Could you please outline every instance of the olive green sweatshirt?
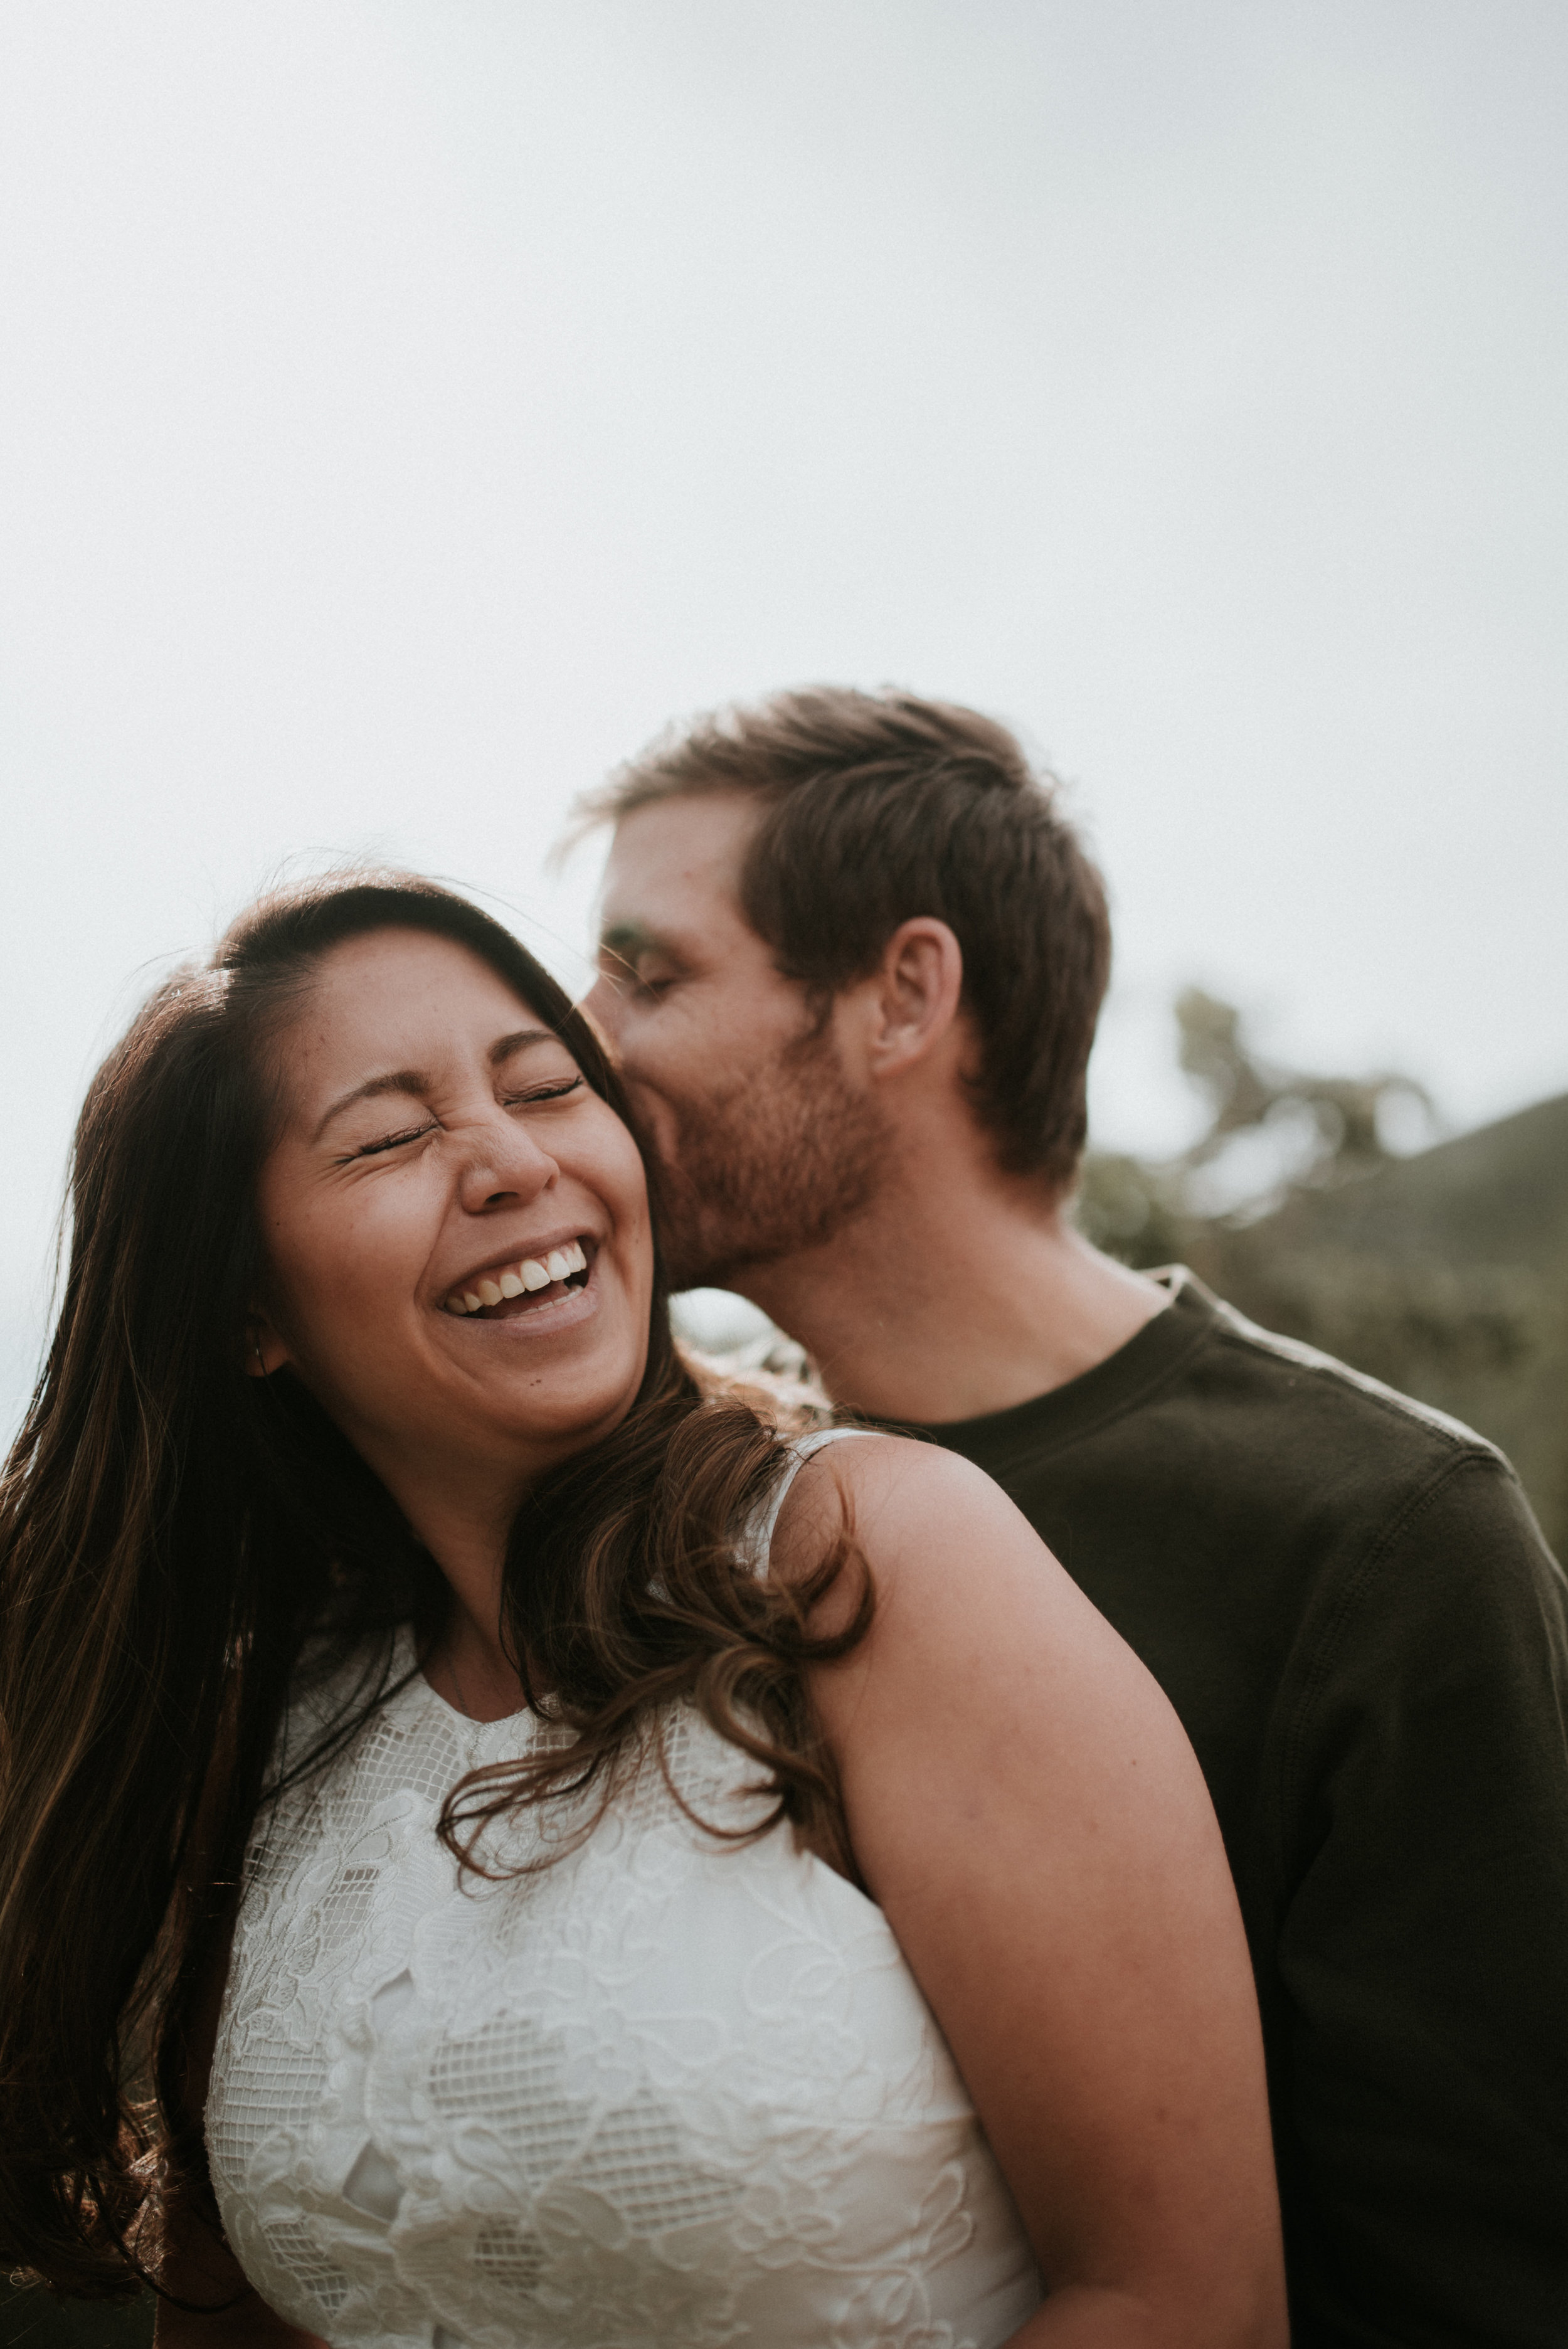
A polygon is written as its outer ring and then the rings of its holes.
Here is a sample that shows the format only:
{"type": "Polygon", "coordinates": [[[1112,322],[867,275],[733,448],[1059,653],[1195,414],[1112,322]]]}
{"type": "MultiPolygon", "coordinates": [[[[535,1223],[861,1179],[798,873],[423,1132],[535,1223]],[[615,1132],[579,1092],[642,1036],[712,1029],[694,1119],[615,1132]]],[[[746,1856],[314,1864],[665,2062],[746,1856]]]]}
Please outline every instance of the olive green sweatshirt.
{"type": "Polygon", "coordinates": [[[1264,2020],[1297,2349],[1566,2348],[1568,2304],[1568,1589],[1504,1458],[1471,1432],[1305,1348],[1254,1329],[1181,1270],[1164,1276],[1173,1302],[1111,1358],[1066,1386],[997,1414],[916,1431],[975,1462],[996,1479],[1168,1692],[1204,1768],[1241,1896],[1264,2020]]]}

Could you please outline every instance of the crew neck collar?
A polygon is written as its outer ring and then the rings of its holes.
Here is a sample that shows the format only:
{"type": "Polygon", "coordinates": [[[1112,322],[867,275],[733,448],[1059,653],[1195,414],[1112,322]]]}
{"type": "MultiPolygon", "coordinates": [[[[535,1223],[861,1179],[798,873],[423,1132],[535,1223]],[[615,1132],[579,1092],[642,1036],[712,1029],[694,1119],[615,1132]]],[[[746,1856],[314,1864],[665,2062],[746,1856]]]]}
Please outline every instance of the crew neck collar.
{"type": "Polygon", "coordinates": [[[1032,1457],[1076,1440],[1106,1420],[1116,1417],[1168,1378],[1212,1332],[1220,1313],[1217,1300],[1187,1268],[1176,1264],[1148,1275],[1169,1291],[1171,1302],[1107,1359],[1062,1385],[995,1413],[953,1422],[925,1423],[878,1419],[862,1423],[935,1442],[995,1473],[1021,1450],[1032,1457]]]}

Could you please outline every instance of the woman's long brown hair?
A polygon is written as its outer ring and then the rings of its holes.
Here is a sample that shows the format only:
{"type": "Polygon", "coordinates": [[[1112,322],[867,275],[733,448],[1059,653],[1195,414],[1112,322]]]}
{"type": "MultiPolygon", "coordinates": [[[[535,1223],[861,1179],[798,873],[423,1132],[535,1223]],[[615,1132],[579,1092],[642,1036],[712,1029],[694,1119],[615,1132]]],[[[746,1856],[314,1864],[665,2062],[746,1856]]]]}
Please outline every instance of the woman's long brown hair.
{"type": "MultiPolygon", "coordinates": [[[[446,1588],[381,1485],[291,1372],[247,1377],[243,1333],[266,1275],[253,1195],[279,1111],[273,1048],[325,951],[387,926],[439,935],[474,952],[562,1036],[594,1091],[626,1113],[596,1037],[553,979],[504,928],[462,897],[417,878],[343,876],[265,898],[229,931],[208,965],[183,969],[156,992],[92,1081],[75,1138],[68,1273],[46,1367],[0,1484],[0,2253],[67,2293],[110,2297],[135,2289],[164,2182],[201,2166],[200,2141],[182,2103],[191,2008],[218,1953],[302,1651],[315,1672],[362,1658],[354,1692],[315,1755],[336,1750],[393,1688],[393,1631],[406,1622],[427,1642],[440,1620],[446,1588]]],[[[465,1856],[497,1810],[595,1784],[607,1800],[618,1762],[662,1702],[684,1693],[759,1762],[781,1815],[843,1851],[836,1782],[804,1701],[803,1666],[851,1646],[869,1619],[869,1584],[847,1631],[829,1641],[809,1631],[809,1611],[850,1554],[847,1536],[793,1594],[756,1578],[738,1554],[738,1530],[776,1485],[783,1459],[778,1433],[741,1402],[702,1393],[673,1343],[662,1281],[656,1279],[646,1375],[622,1427],[540,1480],[513,1528],[504,1582],[504,1630],[532,1700],[579,1733],[528,1767],[466,1783],[448,1798],[442,1833],[465,1856]]]]}

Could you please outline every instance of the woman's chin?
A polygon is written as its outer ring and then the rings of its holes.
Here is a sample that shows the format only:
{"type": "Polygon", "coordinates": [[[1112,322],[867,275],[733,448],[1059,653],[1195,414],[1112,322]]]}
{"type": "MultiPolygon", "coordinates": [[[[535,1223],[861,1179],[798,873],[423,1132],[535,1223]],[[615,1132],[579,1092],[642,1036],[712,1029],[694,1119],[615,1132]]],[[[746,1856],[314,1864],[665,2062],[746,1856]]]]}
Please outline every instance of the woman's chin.
{"type": "Polygon", "coordinates": [[[570,1309],[535,1332],[524,1321],[499,1319],[480,1330],[462,1330],[469,1374],[480,1391],[480,1407],[506,1427],[510,1440],[530,1447],[537,1444],[579,1449],[599,1440],[626,1415],[641,1384],[648,1353],[645,1329],[591,1305],[585,1313],[570,1313],[570,1309]]]}

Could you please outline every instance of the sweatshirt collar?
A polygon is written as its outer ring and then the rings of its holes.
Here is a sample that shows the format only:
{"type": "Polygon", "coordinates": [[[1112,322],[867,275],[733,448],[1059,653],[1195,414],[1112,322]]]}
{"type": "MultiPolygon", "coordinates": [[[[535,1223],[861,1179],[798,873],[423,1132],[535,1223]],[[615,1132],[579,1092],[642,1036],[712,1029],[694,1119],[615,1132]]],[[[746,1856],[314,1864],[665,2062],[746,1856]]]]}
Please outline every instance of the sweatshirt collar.
{"type": "Polygon", "coordinates": [[[1084,1373],[1057,1388],[998,1412],[954,1422],[920,1423],[879,1420],[864,1423],[942,1444],[995,1475],[1022,1452],[1033,1458],[1078,1440],[1099,1423],[1120,1415],[1172,1376],[1212,1333],[1220,1311],[1216,1299],[1187,1268],[1178,1265],[1154,1270],[1150,1276],[1171,1292],[1171,1305],[1142,1326],[1124,1345],[1084,1373]]]}

